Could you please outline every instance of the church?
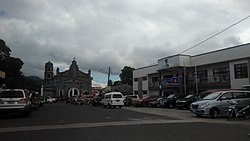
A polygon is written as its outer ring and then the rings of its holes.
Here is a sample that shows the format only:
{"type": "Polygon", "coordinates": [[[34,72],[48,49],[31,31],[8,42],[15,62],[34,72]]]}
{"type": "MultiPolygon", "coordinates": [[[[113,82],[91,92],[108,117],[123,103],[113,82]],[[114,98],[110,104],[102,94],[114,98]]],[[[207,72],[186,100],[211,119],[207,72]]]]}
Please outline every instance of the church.
{"type": "Polygon", "coordinates": [[[44,78],[43,85],[43,95],[46,96],[66,98],[67,97],[78,96],[81,94],[85,94],[90,92],[91,91],[92,83],[91,70],[88,70],[88,73],[85,73],[79,70],[77,63],[74,58],[71,64],[69,70],[68,70],[61,72],[57,66],[56,73],[54,76],[54,70],[53,63],[49,61],[45,64],[44,78]]]}

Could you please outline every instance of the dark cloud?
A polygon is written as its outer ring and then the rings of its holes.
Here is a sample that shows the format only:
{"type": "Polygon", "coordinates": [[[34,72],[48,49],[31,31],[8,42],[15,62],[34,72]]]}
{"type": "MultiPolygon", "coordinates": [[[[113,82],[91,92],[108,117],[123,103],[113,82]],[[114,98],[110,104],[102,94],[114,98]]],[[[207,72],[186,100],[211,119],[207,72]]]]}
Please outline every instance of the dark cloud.
{"type": "MultiPolygon", "coordinates": [[[[174,2],[166,0],[140,0],[136,1],[132,0],[109,0],[105,1],[97,0],[82,0],[77,1],[57,0],[50,1],[48,0],[39,1],[27,0],[20,1],[16,0],[9,1],[5,0],[0,0],[0,38],[6,41],[7,45],[13,50],[12,55],[20,58],[24,61],[23,72],[27,75],[37,75],[43,77],[44,63],[51,59],[55,67],[59,67],[65,69],[70,65],[74,57],[75,57],[80,68],[84,70],[91,69],[98,72],[111,66],[113,74],[120,74],[120,70],[125,66],[130,66],[135,68],[156,63],[158,59],[170,55],[177,54],[203,40],[248,15],[250,2],[248,0],[238,1],[227,1],[207,0],[203,1],[195,0],[177,0],[174,2]]],[[[250,41],[249,18],[239,25],[185,53],[188,54],[196,54],[248,42],[250,41]]]]}

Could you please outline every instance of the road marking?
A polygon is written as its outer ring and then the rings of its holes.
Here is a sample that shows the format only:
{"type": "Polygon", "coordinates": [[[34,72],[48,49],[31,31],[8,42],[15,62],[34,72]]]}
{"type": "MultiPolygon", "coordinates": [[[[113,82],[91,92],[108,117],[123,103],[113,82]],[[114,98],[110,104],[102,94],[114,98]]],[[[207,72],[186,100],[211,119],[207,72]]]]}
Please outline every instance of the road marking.
{"type": "Polygon", "coordinates": [[[107,122],[89,123],[81,123],[69,124],[51,125],[33,126],[20,127],[16,127],[0,128],[0,133],[12,132],[29,131],[48,130],[63,129],[82,128],[100,127],[111,126],[118,126],[137,125],[143,125],[152,124],[156,124],[173,123],[171,124],[178,123],[187,123],[196,122],[198,121],[190,120],[138,120],[134,121],[125,121],[111,122],[107,122]]]}

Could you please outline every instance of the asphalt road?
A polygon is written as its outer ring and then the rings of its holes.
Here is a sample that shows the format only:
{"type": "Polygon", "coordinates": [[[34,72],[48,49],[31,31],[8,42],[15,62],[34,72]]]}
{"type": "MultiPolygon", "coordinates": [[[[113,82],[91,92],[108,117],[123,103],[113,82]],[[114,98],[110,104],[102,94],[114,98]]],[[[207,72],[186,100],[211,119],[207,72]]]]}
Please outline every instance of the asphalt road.
{"type": "Polygon", "coordinates": [[[73,105],[62,103],[56,103],[54,104],[48,104],[41,108],[37,111],[33,111],[31,116],[27,118],[16,115],[6,116],[0,118],[0,141],[15,141],[19,140],[32,141],[45,141],[54,140],[67,141],[71,140],[98,141],[161,141],[165,140],[176,141],[225,141],[250,141],[250,137],[248,137],[248,133],[250,133],[250,125],[249,121],[236,121],[224,122],[224,119],[217,119],[213,120],[204,118],[200,119],[189,115],[187,111],[164,110],[158,109],[136,108],[112,109],[104,109],[100,107],[73,105]],[[178,113],[178,118],[176,117],[176,113],[178,113]]]}

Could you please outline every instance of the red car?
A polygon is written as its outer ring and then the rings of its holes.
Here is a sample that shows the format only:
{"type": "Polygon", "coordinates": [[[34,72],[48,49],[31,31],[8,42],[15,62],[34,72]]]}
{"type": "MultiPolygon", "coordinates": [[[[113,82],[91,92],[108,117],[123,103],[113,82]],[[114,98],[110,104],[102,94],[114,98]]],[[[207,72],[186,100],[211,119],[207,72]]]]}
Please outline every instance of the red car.
{"type": "Polygon", "coordinates": [[[156,95],[151,95],[153,96],[148,96],[136,101],[135,105],[136,107],[143,106],[144,107],[149,105],[149,102],[157,100],[160,96],[156,95]]]}

